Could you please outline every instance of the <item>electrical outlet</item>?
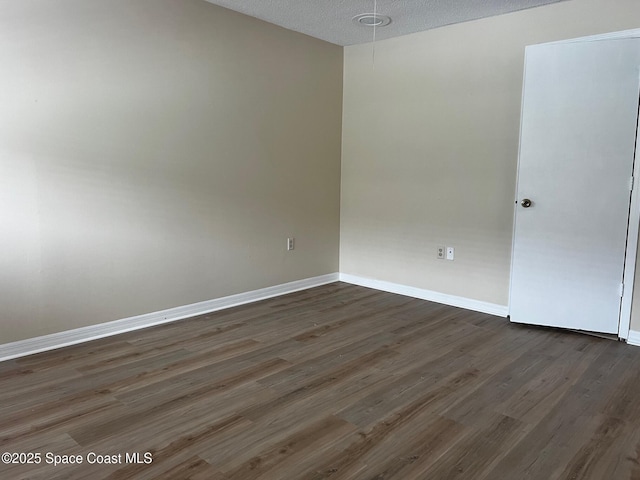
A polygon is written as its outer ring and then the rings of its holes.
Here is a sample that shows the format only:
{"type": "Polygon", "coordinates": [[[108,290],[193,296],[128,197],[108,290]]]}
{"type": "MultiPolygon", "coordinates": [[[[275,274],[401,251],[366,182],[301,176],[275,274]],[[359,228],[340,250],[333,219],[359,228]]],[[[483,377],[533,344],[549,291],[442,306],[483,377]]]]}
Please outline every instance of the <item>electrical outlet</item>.
{"type": "Polygon", "coordinates": [[[454,247],[447,247],[446,250],[446,259],[449,260],[453,261],[454,259],[454,247]]]}
{"type": "Polygon", "coordinates": [[[289,251],[294,250],[295,246],[295,239],[294,237],[291,237],[287,238],[287,250],[289,251]]]}
{"type": "Polygon", "coordinates": [[[445,247],[443,246],[438,246],[437,249],[437,259],[445,259],[445,247]]]}

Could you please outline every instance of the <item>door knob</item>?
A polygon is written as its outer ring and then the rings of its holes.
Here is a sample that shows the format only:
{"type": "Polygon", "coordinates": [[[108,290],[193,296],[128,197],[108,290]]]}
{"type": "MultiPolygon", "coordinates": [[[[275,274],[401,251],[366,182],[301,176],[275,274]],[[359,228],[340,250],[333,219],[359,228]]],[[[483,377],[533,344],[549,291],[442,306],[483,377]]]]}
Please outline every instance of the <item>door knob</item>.
{"type": "Polygon", "coordinates": [[[521,203],[522,207],[527,208],[528,208],[532,205],[532,201],[529,199],[526,198],[521,201],[521,203]]]}

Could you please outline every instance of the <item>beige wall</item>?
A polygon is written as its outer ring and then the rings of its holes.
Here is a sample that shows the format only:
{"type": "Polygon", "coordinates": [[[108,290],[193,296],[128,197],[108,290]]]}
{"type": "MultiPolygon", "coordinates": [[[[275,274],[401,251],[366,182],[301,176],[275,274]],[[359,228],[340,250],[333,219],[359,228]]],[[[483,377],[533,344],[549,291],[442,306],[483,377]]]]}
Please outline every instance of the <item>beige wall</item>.
{"type": "MultiPolygon", "coordinates": [[[[369,277],[507,306],[508,298],[524,47],[531,44],[640,27],[640,2],[636,0],[571,0],[552,5],[379,42],[375,46],[375,65],[372,65],[372,45],[353,46],[345,48],[340,271],[346,273],[369,277]],[[436,260],[436,246],[449,245],[456,247],[455,262],[436,260]]],[[[635,326],[640,329],[640,314],[635,326]]]]}
{"type": "Polygon", "coordinates": [[[127,317],[337,271],[338,267],[341,114],[343,49],[197,0],[0,0],[0,344],[30,337],[127,317]],[[296,251],[286,253],[286,236],[296,236],[296,251]]]}

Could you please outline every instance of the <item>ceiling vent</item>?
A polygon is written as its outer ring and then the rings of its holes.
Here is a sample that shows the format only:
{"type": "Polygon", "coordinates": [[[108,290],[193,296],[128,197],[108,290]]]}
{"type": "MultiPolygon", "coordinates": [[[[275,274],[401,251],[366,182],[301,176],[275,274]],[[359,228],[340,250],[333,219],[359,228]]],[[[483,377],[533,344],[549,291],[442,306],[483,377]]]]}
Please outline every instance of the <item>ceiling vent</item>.
{"type": "Polygon", "coordinates": [[[383,27],[391,23],[391,19],[390,17],[373,13],[366,13],[364,14],[357,15],[352,19],[355,24],[362,26],[371,27],[383,27]]]}

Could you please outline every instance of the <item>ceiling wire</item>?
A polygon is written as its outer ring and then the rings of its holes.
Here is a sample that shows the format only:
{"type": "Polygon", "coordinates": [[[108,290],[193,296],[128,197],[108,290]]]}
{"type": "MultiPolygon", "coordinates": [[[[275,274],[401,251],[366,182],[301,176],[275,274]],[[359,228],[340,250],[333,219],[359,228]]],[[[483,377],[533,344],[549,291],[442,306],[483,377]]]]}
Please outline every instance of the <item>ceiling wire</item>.
{"type": "Polygon", "coordinates": [[[373,17],[374,17],[373,28],[372,54],[372,70],[375,71],[375,56],[376,34],[376,30],[378,21],[377,14],[377,0],[374,0],[373,17]]]}

